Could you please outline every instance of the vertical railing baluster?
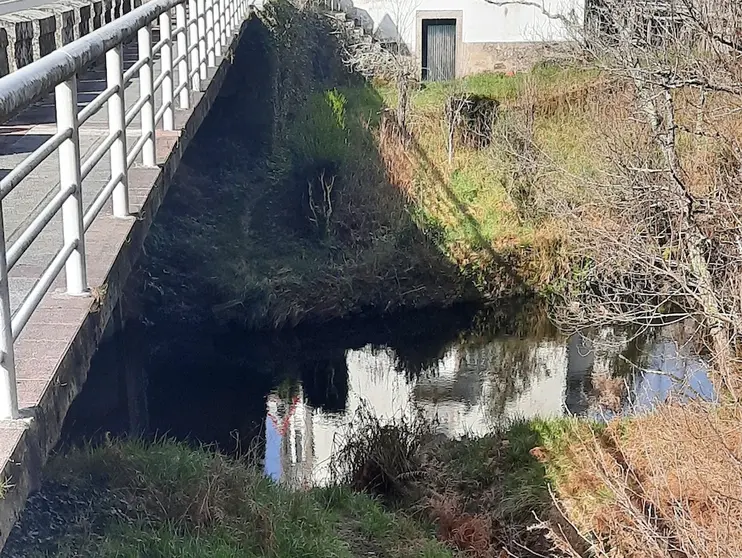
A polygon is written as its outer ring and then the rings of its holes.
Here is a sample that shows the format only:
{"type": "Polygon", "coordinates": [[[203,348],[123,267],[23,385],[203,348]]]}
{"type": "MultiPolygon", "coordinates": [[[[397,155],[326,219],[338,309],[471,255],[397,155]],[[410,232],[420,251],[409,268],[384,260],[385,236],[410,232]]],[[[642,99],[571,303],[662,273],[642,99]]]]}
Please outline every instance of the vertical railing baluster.
{"type": "Polygon", "coordinates": [[[184,109],[189,108],[190,104],[188,79],[189,71],[187,44],[187,35],[188,31],[186,13],[185,0],[176,5],[176,27],[180,29],[176,39],[177,45],[177,54],[180,61],[178,65],[178,87],[180,88],[179,99],[179,108],[184,109]]]}
{"type": "Polygon", "coordinates": [[[188,46],[189,50],[193,45],[197,45],[195,49],[191,50],[190,55],[190,64],[189,73],[196,69],[192,77],[191,85],[192,91],[200,91],[200,65],[199,50],[198,17],[197,4],[196,0],[188,0],[189,39],[188,46]]]}
{"type": "Polygon", "coordinates": [[[162,119],[163,130],[170,131],[174,129],[173,96],[173,66],[172,27],[171,16],[169,11],[165,11],[159,16],[160,38],[163,43],[160,53],[161,74],[164,75],[161,87],[162,106],[165,107],[162,119]]]}
{"type": "Polygon", "coordinates": [[[228,0],[219,0],[220,4],[219,14],[220,18],[219,30],[220,32],[220,41],[219,39],[221,55],[227,49],[229,45],[227,39],[227,28],[226,17],[228,2],[228,0]]]}
{"type": "Polygon", "coordinates": [[[200,78],[203,83],[207,78],[207,38],[206,17],[205,0],[196,0],[197,10],[198,15],[197,20],[198,45],[199,59],[199,70],[200,78]]]}
{"type": "MultiPolygon", "coordinates": [[[[221,56],[222,50],[222,41],[221,18],[221,12],[223,5],[223,0],[212,0],[212,8],[214,16],[213,18],[214,36],[214,53],[215,59],[221,56]]],[[[215,61],[213,65],[217,65],[215,61]]]]}
{"type": "Polygon", "coordinates": [[[230,40],[232,36],[234,28],[234,4],[233,0],[226,0],[226,9],[225,13],[226,27],[227,45],[227,49],[229,46],[230,40]]]}
{"type": "Polygon", "coordinates": [[[1,202],[0,205],[0,419],[18,419],[18,405],[15,363],[11,318],[12,318],[10,305],[9,282],[7,264],[4,227],[1,202]]]}
{"type": "Polygon", "coordinates": [[[216,64],[215,59],[215,44],[214,21],[214,0],[206,0],[206,37],[207,63],[208,67],[215,67],[216,64]]]}
{"type": "Polygon", "coordinates": [[[60,146],[58,151],[59,161],[60,187],[63,192],[71,188],[73,193],[67,198],[62,207],[63,241],[65,246],[75,243],[75,247],[65,264],[67,292],[76,295],[84,293],[87,289],[83,216],[83,210],[77,102],[77,74],[55,87],[55,103],[57,126],[59,132],[70,132],[70,136],[60,146]]]}
{"type": "Polygon", "coordinates": [[[116,93],[110,97],[107,103],[109,127],[109,132],[118,136],[110,150],[111,177],[115,177],[121,175],[121,179],[112,194],[113,214],[117,217],[129,217],[127,148],[125,117],[125,94],[123,82],[123,57],[122,46],[118,45],[106,52],[106,64],[107,84],[108,88],[117,87],[116,93]]]}
{"type": "Polygon", "coordinates": [[[147,24],[138,31],[138,52],[140,61],[147,60],[139,71],[139,79],[140,99],[145,99],[140,113],[142,137],[147,137],[142,150],[142,161],[144,166],[155,166],[156,162],[154,94],[153,87],[153,69],[151,33],[151,24],[147,24]]]}

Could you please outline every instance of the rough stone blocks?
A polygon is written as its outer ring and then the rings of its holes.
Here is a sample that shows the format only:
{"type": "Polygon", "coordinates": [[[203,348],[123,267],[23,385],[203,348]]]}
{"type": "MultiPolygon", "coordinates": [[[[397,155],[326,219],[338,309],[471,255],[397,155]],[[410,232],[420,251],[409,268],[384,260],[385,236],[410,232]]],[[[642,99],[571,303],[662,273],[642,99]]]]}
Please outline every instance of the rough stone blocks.
{"type": "Polygon", "coordinates": [[[4,16],[0,17],[0,26],[6,33],[8,44],[7,48],[9,52],[8,58],[9,62],[9,71],[11,72],[32,62],[33,60],[33,39],[34,31],[32,22],[16,14],[9,14],[4,16]]]}
{"type": "Polygon", "coordinates": [[[51,4],[46,6],[42,6],[39,10],[53,14],[56,24],[55,45],[62,46],[68,44],[76,39],[76,27],[78,22],[79,12],[73,6],[62,4],[51,4]]]}
{"type": "Polygon", "coordinates": [[[58,0],[36,8],[17,12],[0,16],[0,78],[101,27],[142,4],[139,0],[58,0]]]}

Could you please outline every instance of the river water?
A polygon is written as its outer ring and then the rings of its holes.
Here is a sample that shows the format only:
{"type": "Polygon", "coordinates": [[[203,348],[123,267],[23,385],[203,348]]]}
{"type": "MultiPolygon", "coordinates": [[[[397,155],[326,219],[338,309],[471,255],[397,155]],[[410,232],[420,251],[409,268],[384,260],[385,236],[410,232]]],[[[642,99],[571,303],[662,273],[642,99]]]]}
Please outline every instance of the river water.
{"type": "Polygon", "coordinates": [[[441,433],[451,437],[480,436],[515,419],[573,414],[603,420],[616,414],[644,412],[666,398],[714,397],[703,359],[694,350],[684,324],[677,324],[637,337],[625,330],[608,329],[567,337],[558,333],[538,309],[522,307],[519,311],[460,309],[409,313],[382,320],[357,320],[277,332],[252,333],[221,329],[197,330],[181,325],[129,326],[108,338],[95,357],[86,387],[70,409],[63,434],[63,444],[77,443],[110,434],[162,435],[215,445],[225,452],[254,450],[263,457],[266,475],[298,485],[321,484],[328,481],[330,456],[362,407],[385,420],[422,416],[441,433]]]}

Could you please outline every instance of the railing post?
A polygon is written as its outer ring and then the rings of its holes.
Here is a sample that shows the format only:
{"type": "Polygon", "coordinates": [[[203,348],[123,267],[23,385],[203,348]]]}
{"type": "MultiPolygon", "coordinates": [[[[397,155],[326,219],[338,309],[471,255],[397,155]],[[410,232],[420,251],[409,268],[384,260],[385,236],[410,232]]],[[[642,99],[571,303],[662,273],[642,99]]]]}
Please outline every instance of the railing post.
{"type": "Polygon", "coordinates": [[[5,245],[4,227],[1,203],[0,206],[0,419],[18,419],[18,409],[17,390],[11,317],[9,289],[9,283],[5,245]]]}
{"type": "Polygon", "coordinates": [[[121,180],[112,192],[113,213],[115,217],[128,217],[129,215],[127,150],[125,116],[125,93],[123,85],[123,62],[122,47],[119,45],[109,50],[106,54],[106,64],[107,84],[108,88],[117,87],[117,92],[107,101],[109,132],[118,135],[110,150],[111,177],[121,175],[121,180]]]}
{"type": "Polygon", "coordinates": [[[73,192],[62,206],[63,240],[65,246],[74,242],[75,246],[66,263],[66,278],[67,292],[74,295],[83,294],[87,289],[84,234],[82,193],[77,101],[77,74],[55,87],[55,103],[57,126],[58,132],[71,131],[70,136],[60,146],[58,151],[60,188],[65,191],[71,188],[73,192]]]}
{"type": "Polygon", "coordinates": [[[219,11],[220,17],[220,22],[219,26],[220,34],[220,38],[219,42],[220,46],[220,51],[223,52],[228,48],[227,21],[226,13],[227,14],[229,0],[220,0],[220,7],[219,11]]]}
{"type": "Polygon", "coordinates": [[[178,67],[178,87],[180,88],[179,99],[179,107],[182,109],[188,109],[190,104],[188,76],[189,74],[189,58],[187,50],[187,35],[188,31],[186,15],[186,9],[184,1],[176,5],[176,27],[181,29],[176,39],[177,43],[177,53],[180,60],[178,67]]]}
{"type": "Polygon", "coordinates": [[[226,22],[226,28],[227,44],[225,48],[229,48],[229,43],[233,33],[234,27],[234,0],[226,0],[226,8],[225,12],[226,22]]]}
{"type": "Polygon", "coordinates": [[[206,0],[206,37],[207,63],[208,67],[215,67],[216,64],[215,59],[215,40],[214,17],[214,0],[206,0]]]}
{"type": "Polygon", "coordinates": [[[151,25],[147,24],[138,31],[138,46],[139,60],[148,60],[139,71],[139,79],[140,99],[147,99],[144,103],[140,112],[142,137],[147,137],[142,150],[142,159],[143,165],[152,167],[156,165],[155,127],[154,114],[153,69],[151,33],[151,25]]]}
{"type": "MultiPolygon", "coordinates": [[[[214,53],[215,59],[221,56],[222,50],[222,37],[221,16],[224,0],[212,0],[212,8],[214,15],[213,21],[214,31],[214,53]]],[[[217,65],[215,61],[213,65],[217,65]]]]}
{"type": "Polygon", "coordinates": [[[174,129],[173,96],[173,56],[171,18],[169,11],[166,11],[159,15],[160,39],[164,41],[160,53],[161,72],[164,76],[162,83],[162,106],[166,107],[163,114],[162,120],[163,130],[170,131],[174,129]]]}
{"type": "Polygon", "coordinates": [[[196,0],[197,10],[197,26],[198,42],[199,64],[199,73],[201,82],[207,80],[207,34],[206,23],[205,0],[196,0]]]}
{"type": "Polygon", "coordinates": [[[191,87],[193,91],[200,91],[200,66],[199,47],[198,20],[197,4],[196,0],[188,0],[189,37],[188,49],[190,49],[193,45],[197,46],[190,53],[190,62],[189,73],[196,69],[191,82],[191,87]]]}

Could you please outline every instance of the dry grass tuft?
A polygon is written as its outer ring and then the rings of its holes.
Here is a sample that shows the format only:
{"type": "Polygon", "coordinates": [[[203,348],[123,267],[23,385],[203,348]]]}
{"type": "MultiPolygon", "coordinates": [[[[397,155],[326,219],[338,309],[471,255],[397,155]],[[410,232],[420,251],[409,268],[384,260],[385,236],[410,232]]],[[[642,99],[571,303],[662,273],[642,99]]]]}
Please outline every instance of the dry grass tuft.
{"type": "Polygon", "coordinates": [[[592,553],[597,556],[654,558],[679,557],[736,557],[742,555],[742,410],[738,404],[719,407],[697,402],[684,405],[668,404],[649,415],[611,424],[601,437],[582,437],[571,443],[569,456],[571,463],[557,492],[571,520],[593,543],[592,553]]]}
{"type": "Polygon", "coordinates": [[[355,490],[394,499],[410,496],[423,473],[422,464],[422,447],[431,432],[430,426],[421,419],[411,420],[402,416],[389,423],[382,422],[370,409],[363,406],[357,413],[352,427],[347,433],[338,451],[334,454],[331,467],[335,483],[349,486],[355,490]]]}
{"type": "Polygon", "coordinates": [[[428,506],[430,516],[437,526],[437,537],[458,550],[464,551],[473,557],[482,558],[491,556],[492,542],[492,518],[485,513],[470,514],[466,512],[455,494],[437,494],[429,499],[428,506]]]}

